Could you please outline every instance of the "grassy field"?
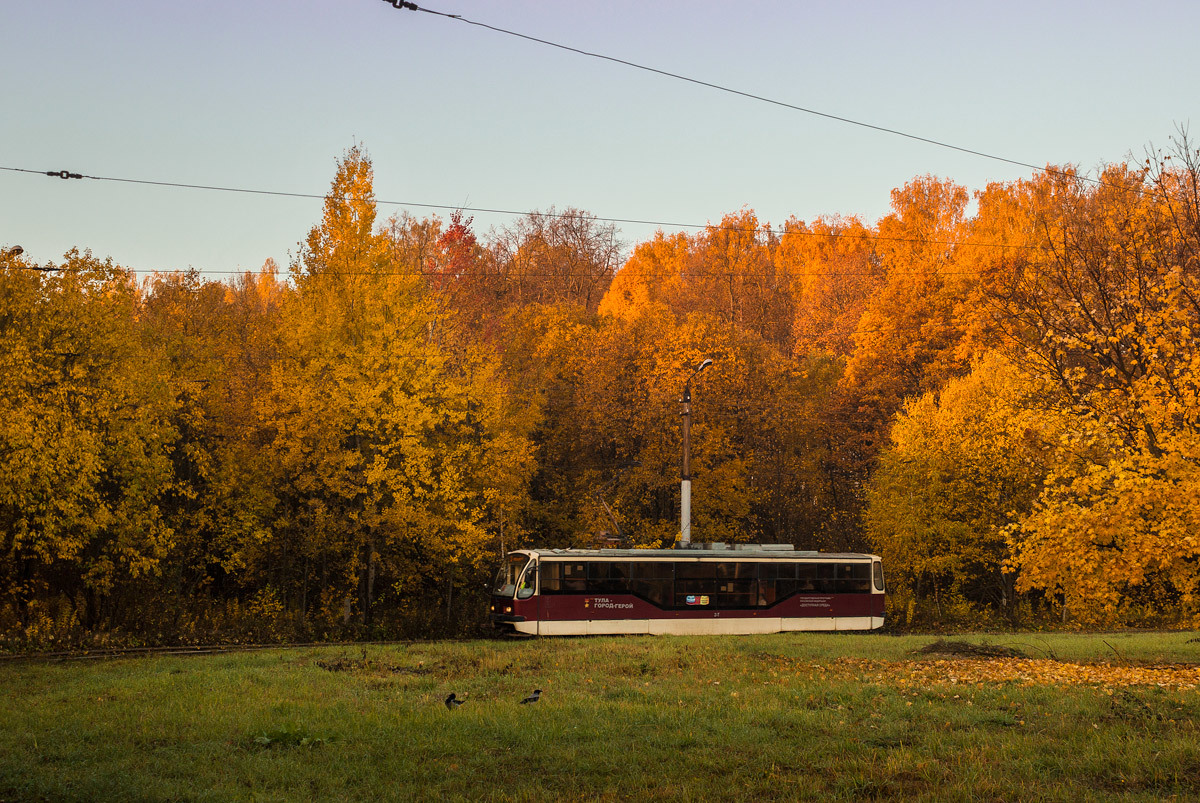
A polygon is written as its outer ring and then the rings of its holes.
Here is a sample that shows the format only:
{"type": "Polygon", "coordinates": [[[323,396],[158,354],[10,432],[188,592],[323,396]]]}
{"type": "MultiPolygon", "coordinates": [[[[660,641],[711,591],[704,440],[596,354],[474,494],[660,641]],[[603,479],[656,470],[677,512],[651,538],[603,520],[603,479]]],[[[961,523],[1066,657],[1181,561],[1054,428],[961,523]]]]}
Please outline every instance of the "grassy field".
{"type": "Polygon", "coordinates": [[[1028,658],[923,652],[933,637],[819,634],[736,637],[631,637],[285,649],[222,655],[0,664],[0,801],[51,800],[613,800],[1200,800],[1200,644],[1193,633],[968,637],[996,654],[1017,649],[1028,658]],[[451,690],[468,702],[452,712],[442,702],[451,690]],[[518,704],[535,687],[545,691],[536,705],[518,704]]]}

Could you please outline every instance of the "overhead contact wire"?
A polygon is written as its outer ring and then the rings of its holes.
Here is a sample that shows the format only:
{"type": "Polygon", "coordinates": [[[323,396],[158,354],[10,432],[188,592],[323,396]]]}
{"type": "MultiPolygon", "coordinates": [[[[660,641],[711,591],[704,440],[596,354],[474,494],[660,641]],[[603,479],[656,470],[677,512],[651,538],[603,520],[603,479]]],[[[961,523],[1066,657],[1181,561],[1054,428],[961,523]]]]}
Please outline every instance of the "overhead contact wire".
{"type": "MultiPolygon", "coordinates": [[[[948,142],[850,118],[787,102],[619,58],[574,47],[470,19],[459,15],[436,11],[418,6],[414,3],[400,0],[383,0],[398,9],[419,11],[455,20],[484,29],[588,57],[602,60],[768,104],[851,125],[1007,164],[1055,173],[1061,172],[1039,165],[953,144],[948,142]]],[[[1090,182],[1098,180],[1087,178],[1090,182]]]]}
{"type": "MultiPolygon", "coordinates": [[[[380,199],[370,199],[373,204],[403,208],[407,207],[505,215],[516,217],[539,217],[563,219],[573,218],[596,222],[656,226],[661,228],[712,229],[723,232],[766,234],[782,237],[789,234],[810,237],[825,237],[833,239],[860,239],[876,242],[900,242],[927,245],[960,246],[970,245],[993,248],[1011,248],[1017,250],[1033,250],[1033,246],[999,243],[932,240],[917,238],[893,237],[867,233],[810,231],[793,228],[762,227],[753,229],[710,223],[701,224],[629,218],[604,217],[584,212],[554,212],[528,211],[380,199]]],[[[68,171],[46,171],[5,166],[0,166],[0,170],[37,175],[151,186],[314,200],[324,200],[330,196],[320,194],[245,188],[82,174],[68,171]]]]}

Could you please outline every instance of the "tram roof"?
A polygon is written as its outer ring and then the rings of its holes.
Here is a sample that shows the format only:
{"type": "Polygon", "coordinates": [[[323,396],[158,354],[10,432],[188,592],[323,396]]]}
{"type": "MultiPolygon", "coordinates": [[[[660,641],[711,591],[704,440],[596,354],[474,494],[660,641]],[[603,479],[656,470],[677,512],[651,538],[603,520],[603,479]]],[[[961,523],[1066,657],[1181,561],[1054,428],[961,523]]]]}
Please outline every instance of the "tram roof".
{"type": "Polygon", "coordinates": [[[758,544],[695,544],[687,548],[651,549],[619,549],[613,548],[591,549],[528,549],[515,551],[530,553],[539,557],[591,559],[617,558],[664,559],[682,560],[693,559],[733,559],[780,560],[803,558],[813,558],[832,561],[852,559],[878,559],[878,556],[864,553],[832,553],[795,549],[790,545],[758,544]]]}

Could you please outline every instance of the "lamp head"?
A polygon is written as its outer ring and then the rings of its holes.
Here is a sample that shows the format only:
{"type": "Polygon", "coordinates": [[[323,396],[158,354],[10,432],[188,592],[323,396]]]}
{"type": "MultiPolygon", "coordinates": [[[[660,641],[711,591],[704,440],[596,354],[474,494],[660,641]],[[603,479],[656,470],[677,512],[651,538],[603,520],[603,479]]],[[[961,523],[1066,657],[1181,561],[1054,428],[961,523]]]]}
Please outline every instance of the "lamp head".
{"type": "Polygon", "coordinates": [[[688,383],[704,370],[712,365],[714,360],[706,358],[698,365],[688,378],[688,383]]]}

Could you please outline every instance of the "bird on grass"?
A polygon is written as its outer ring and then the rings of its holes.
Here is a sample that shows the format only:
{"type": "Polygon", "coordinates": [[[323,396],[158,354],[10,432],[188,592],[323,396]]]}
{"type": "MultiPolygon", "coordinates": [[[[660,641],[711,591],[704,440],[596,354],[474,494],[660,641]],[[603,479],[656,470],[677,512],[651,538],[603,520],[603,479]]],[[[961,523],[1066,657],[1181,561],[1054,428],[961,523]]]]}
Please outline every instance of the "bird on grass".
{"type": "Polygon", "coordinates": [[[519,701],[523,704],[535,703],[539,701],[542,690],[536,688],[532,693],[532,694],[519,701]]]}
{"type": "Polygon", "coordinates": [[[467,701],[465,700],[457,699],[455,693],[451,692],[445,700],[445,704],[448,710],[453,710],[467,701]]]}

